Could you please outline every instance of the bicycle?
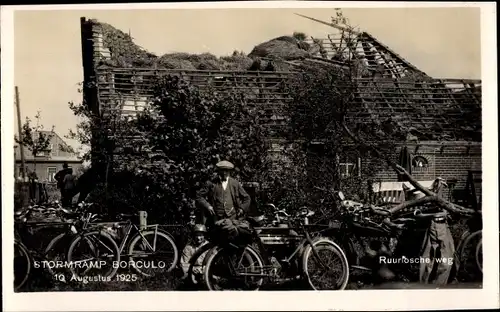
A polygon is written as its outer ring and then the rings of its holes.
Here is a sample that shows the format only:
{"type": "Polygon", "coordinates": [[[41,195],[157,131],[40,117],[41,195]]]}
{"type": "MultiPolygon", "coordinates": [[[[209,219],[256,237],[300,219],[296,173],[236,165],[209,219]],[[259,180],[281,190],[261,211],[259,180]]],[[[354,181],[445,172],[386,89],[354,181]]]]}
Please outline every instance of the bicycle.
{"type": "MultiPolygon", "coordinates": [[[[77,232],[76,227],[78,221],[66,219],[68,217],[73,217],[79,212],[72,212],[63,208],[41,208],[37,206],[32,206],[24,211],[19,211],[15,213],[15,229],[14,252],[14,290],[16,291],[20,289],[25,285],[29,278],[35,261],[43,262],[47,263],[57,261],[58,252],[55,247],[60,246],[62,239],[69,234],[77,232]],[[38,252],[36,248],[32,251],[23,243],[23,236],[25,239],[28,232],[33,238],[34,234],[32,232],[33,228],[45,226],[54,227],[58,225],[64,226],[64,232],[51,239],[43,251],[38,252]],[[35,222],[28,222],[28,218],[36,211],[46,215],[57,213],[62,214],[65,221],[57,223],[35,222]]],[[[43,265],[51,277],[58,273],[53,265],[43,265]]]]}
{"type": "Polygon", "coordinates": [[[482,239],[481,237],[480,241],[477,246],[476,249],[475,255],[476,263],[482,275],[483,272],[483,268],[482,249],[482,239]]]}
{"type": "Polygon", "coordinates": [[[472,229],[464,232],[461,237],[457,247],[456,252],[458,256],[459,270],[457,273],[459,279],[466,278],[464,279],[469,279],[469,274],[474,276],[478,274],[482,275],[483,271],[482,262],[483,262],[482,255],[482,230],[472,229]]]}
{"type": "Polygon", "coordinates": [[[14,291],[17,291],[23,287],[26,283],[30,274],[31,270],[31,265],[32,263],[30,255],[27,249],[21,241],[15,239],[14,244],[14,291]]]}
{"type": "MultiPolygon", "coordinates": [[[[310,217],[315,213],[303,206],[297,215],[291,219],[291,224],[298,223],[298,229],[301,233],[290,237],[290,228],[283,225],[276,227],[267,227],[255,228],[247,242],[240,245],[234,243],[222,244],[216,244],[208,254],[204,262],[204,281],[207,288],[212,291],[217,290],[226,290],[233,286],[241,290],[258,290],[264,283],[264,278],[270,284],[278,284],[293,280],[301,280],[306,281],[309,287],[314,290],[326,289],[331,290],[343,290],[347,285],[349,274],[347,258],[341,248],[330,239],[323,237],[312,238],[308,228],[310,217]],[[278,254],[280,260],[271,255],[274,248],[272,242],[264,243],[267,233],[275,231],[275,244],[288,247],[285,252],[278,254]],[[314,267],[319,263],[320,278],[327,274],[331,276],[335,269],[341,269],[340,273],[334,278],[328,277],[325,285],[317,281],[318,274],[314,273],[314,267]],[[325,260],[339,259],[340,265],[325,264],[325,260]],[[324,258],[320,257],[323,252],[330,253],[328,257],[324,258]],[[229,283],[225,286],[218,283],[225,280],[229,283]],[[252,243],[258,246],[253,248],[252,243]]],[[[286,218],[291,217],[283,210],[279,210],[286,218]]]]}
{"type": "MultiPolygon", "coordinates": [[[[205,259],[206,255],[217,245],[209,241],[199,248],[191,257],[189,261],[189,266],[186,279],[191,286],[199,287],[203,282],[203,275],[204,267],[203,260],[201,260],[201,267],[199,264],[199,259],[201,258],[205,259]]],[[[261,226],[267,221],[267,218],[263,215],[251,218],[254,223],[254,225],[261,226]]],[[[270,223],[274,225],[281,223],[281,219],[280,215],[281,211],[276,211],[274,215],[276,217],[270,223]]],[[[193,226],[195,225],[195,217],[193,215],[188,225],[193,226]]]]}
{"type": "Polygon", "coordinates": [[[162,272],[167,273],[173,270],[178,262],[179,254],[177,247],[170,233],[159,229],[159,224],[145,226],[140,228],[131,222],[130,218],[139,216],[136,214],[117,214],[120,219],[129,219],[125,221],[113,222],[111,227],[100,229],[95,229],[95,226],[77,235],[70,244],[67,255],[67,259],[71,264],[70,269],[74,277],[79,278],[83,278],[89,270],[84,270],[83,275],[76,270],[77,267],[88,269],[104,267],[107,271],[99,277],[109,280],[116,274],[119,268],[123,268],[129,265],[138,273],[145,277],[151,277],[155,275],[146,270],[159,271],[156,269],[166,269],[162,272]],[[94,255],[87,259],[78,259],[79,245],[82,241],[91,241],[90,246],[99,246],[105,248],[102,254],[94,249],[91,251],[94,255]],[[163,255],[164,253],[168,262],[160,260],[156,263],[146,262],[139,260],[144,258],[149,259],[163,255]],[[123,229],[124,236],[119,245],[116,243],[119,239],[117,235],[109,234],[120,229],[123,229]],[[123,256],[128,257],[130,261],[124,263],[119,259],[123,256]],[[166,245],[167,251],[161,252],[159,246],[163,246],[162,243],[166,245]],[[136,234],[129,239],[133,230],[136,234]],[[128,242],[127,253],[124,252],[128,242]]]}

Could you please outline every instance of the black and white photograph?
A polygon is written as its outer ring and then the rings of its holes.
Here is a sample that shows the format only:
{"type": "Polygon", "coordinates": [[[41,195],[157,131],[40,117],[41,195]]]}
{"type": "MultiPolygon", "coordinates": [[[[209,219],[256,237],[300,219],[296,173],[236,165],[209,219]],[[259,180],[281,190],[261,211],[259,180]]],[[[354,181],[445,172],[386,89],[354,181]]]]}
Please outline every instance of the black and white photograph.
{"type": "Polygon", "coordinates": [[[231,296],[222,309],[238,310],[256,306],[243,304],[263,295],[275,304],[269,309],[307,309],[306,301],[323,300],[310,306],[345,310],[350,303],[359,309],[476,307],[499,307],[496,55],[496,34],[486,41],[484,31],[494,32],[495,4],[413,5],[402,2],[393,6],[338,5],[331,3],[268,2],[248,4],[226,3],[160,5],[2,6],[2,164],[3,286],[13,308],[82,310],[88,303],[95,309],[147,309],[149,303],[160,309],[212,309],[231,296]],[[151,291],[166,299],[181,295],[174,306],[154,300],[151,291]],[[383,290],[391,290],[391,295],[375,306],[368,305],[383,290]],[[44,296],[48,306],[26,307],[44,296]],[[239,291],[224,297],[212,295],[221,291],[239,291]],[[205,307],[199,294],[214,301],[205,307]],[[100,299],[88,300],[85,296],[97,293],[100,299]],[[56,299],[69,295],[82,299],[56,299]]]}

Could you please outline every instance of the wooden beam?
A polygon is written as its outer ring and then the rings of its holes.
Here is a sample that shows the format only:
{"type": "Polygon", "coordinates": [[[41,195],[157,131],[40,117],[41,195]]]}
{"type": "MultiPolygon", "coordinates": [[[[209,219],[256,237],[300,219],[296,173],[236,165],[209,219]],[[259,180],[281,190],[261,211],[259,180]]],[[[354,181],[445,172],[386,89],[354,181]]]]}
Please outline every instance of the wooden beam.
{"type": "Polygon", "coordinates": [[[329,26],[342,31],[346,31],[350,33],[359,35],[361,33],[351,29],[338,25],[339,24],[330,23],[323,21],[297,13],[293,13],[296,15],[313,21],[329,26]]]}
{"type": "Polygon", "coordinates": [[[429,76],[423,72],[417,68],[417,67],[410,63],[397,53],[381,42],[373,36],[367,32],[363,32],[361,37],[365,37],[380,47],[384,49],[391,54],[402,63],[403,63],[408,67],[427,76],[429,76]]]}

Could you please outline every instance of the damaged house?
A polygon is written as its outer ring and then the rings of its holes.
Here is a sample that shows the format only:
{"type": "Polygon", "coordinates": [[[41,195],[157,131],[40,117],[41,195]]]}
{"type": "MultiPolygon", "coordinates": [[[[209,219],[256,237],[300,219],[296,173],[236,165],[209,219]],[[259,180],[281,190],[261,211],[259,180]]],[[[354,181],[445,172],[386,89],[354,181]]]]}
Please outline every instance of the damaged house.
{"type": "MultiPolygon", "coordinates": [[[[464,205],[477,207],[481,201],[481,82],[476,80],[440,79],[430,77],[367,32],[354,32],[332,24],[332,34],[324,38],[312,38],[300,40],[292,36],[283,36],[258,45],[247,56],[236,52],[231,56],[218,58],[210,54],[192,55],[184,53],[173,53],[158,57],[135,45],[129,35],[105,23],[81,17],[82,55],[84,74],[84,98],[90,110],[102,112],[118,112],[122,116],[133,116],[144,109],[151,97],[151,79],[157,75],[167,73],[180,76],[185,80],[202,87],[209,85],[227,93],[234,87],[247,92],[250,105],[260,105],[268,113],[266,123],[271,137],[275,136],[285,121],[273,108],[291,100],[289,95],[281,88],[300,67],[304,63],[344,66],[347,60],[355,59],[363,65],[356,78],[356,101],[363,110],[351,113],[351,121],[360,124],[375,113],[382,120],[391,119],[407,129],[412,134],[400,143],[401,150],[394,151],[394,157],[400,157],[403,150],[411,174],[425,185],[438,177],[444,178],[450,186],[449,199],[464,205]],[[346,42],[346,32],[352,39],[346,42]]],[[[374,187],[375,191],[390,191],[384,201],[399,201],[406,182],[400,181],[392,169],[380,167],[374,187]]],[[[341,175],[363,175],[363,167],[370,159],[340,158],[341,175]]]]}

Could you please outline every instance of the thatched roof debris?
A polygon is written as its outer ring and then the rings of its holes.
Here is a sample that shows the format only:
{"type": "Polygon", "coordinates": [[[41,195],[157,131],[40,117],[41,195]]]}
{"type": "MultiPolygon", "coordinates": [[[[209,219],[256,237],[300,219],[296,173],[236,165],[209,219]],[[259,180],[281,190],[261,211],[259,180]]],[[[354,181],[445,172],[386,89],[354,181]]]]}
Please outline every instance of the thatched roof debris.
{"type": "Polygon", "coordinates": [[[267,57],[280,58],[286,60],[292,60],[309,57],[311,56],[310,50],[312,46],[308,43],[304,41],[299,40],[292,36],[281,36],[255,46],[253,50],[249,54],[250,57],[267,57]]]}
{"type": "MultiPolygon", "coordinates": [[[[93,19],[88,21],[93,25],[94,31],[101,40],[97,45],[101,55],[97,66],[106,66],[118,68],[148,67],[152,68],[169,69],[204,70],[226,70],[245,71],[250,69],[258,57],[249,55],[235,51],[232,55],[219,57],[209,53],[196,54],[182,53],[169,53],[159,56],[152,53],[135,44],[130,36],[122,31],[108,24],[93,19]]],[[[279,42],[295,42],[296,46],[301,46],[306,49],[309,45],[305,42],[297,43],[298,40],[292,37],[282,37],[279,42]]],[[[275,63],[273,69],[278,70],[284,70],[289,66],[276,64],[280,62],[280,57],[271,53],[275,63]]],[[[260,63],[263,65],[252,70],[270,70],[269,61],[260,63]]],[[[270,55],[266,54],[263,57],[270,55]]]]}
{"type": "MultiPolygon", "coordinates": [[[[98,51],[102,54],[96,66],[104,71],[114,71],[114,87],[116,92],[131,93],[130,88],[138,82],[130,83],[132,74],[125,69],[134,67],[136,73],[141,72],[144,87],[138,86],[144,94],[149,93],[145,88],[149,88],[146,77],[153,75],[155,71],[168,69],[188,72],[189,81],[202,80],[204,85],[209,80],[217,80],[216,87],[230,89],[236,85],[265,96],[264,102],[282,103],[281,98],[288,98],[276,89],[274,80],[283,82],[288,72],[299,72],[313,68],[325,69],[330,66],[356,69],[356,77],[358,110],[352,117],[354,122],[361,123],[366,119],[373,119],[373,114],[380,116],[380,123],[392,124],[423,140],[453,140],[462,139],[476,141],[481,141],[481,89],[479,81],[439,81],[428,76],[372,36],[364,32],[356,33],[356,37],[348,39],[343,28],[342,33],[330,36],[326,39],[311,38],[306,40],[297,39],[296,36],[282,36],[257,45],[248,56],[237,51],[230,56],[218,57],[208,53],[199,54],[177,53],[170,53],[159,57],[134,44],[129,35],[105,23],[90,20],[95,33],[100,34],[102,41],[98,51]],[[247,77],[255,71],[275,72],[277,78],[267,77],[260,77],[258,83],[247,77]],[[274,92],[281,95],[268,95],[274,92]]],[[[110,82],[104,80],[102,88],[110,88],[110,82]]],[[[108,95],[101,94],[101,100],[114,94],[108,90],[108,95]]]]}

